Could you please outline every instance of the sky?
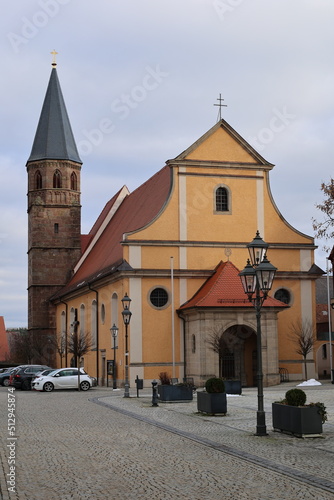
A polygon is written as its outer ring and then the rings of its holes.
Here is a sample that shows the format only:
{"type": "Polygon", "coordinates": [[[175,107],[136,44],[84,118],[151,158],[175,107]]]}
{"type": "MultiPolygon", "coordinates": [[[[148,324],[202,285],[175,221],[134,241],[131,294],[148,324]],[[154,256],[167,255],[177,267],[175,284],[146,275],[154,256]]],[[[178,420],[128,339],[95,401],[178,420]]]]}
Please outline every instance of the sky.
{"type": "MultiPolygon", "coordinates": [[[[51,70],[52,50],[57,52],[57,71],[83,167],[81,176],[82,232],[87,233],[108,200],[124,183],[132,191],[199,138],[217,122],[219,108],[214,106],[220,94],[226,106],[222,108],[222,117],[269,162],[276,165],[270,174],[270,185],[277,207],[287,221],[300,232],[313,236],[312,218],[323,220],[316,204],[323,202],[321,182],[328,182],[333,175],[334,87],[334,0],[98,0],[15,0],[2,6],[0,25],[1,89],[0,184],[0,315],[5,316],[6,328],[27,326],[27,177],[25,165],[30,153],[51,70]]],[[[317,240],[316,264],[326,271],[326,254],[322,249],[326,242],[317,240]]]]}

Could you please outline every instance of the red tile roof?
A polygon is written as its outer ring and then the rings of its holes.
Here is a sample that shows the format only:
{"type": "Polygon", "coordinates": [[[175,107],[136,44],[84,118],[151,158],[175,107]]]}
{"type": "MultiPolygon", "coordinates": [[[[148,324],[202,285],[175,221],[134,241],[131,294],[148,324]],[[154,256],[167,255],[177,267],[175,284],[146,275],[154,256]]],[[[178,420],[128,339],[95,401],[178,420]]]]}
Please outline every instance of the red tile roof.
{"type": "Polygon", "coordinates": [[[0,316],[0,360],[2,361],[6,361],[7,357],[9,356],[9,351],[7,335],[4,318],[3,316],[0,316]]]}
{"type": "MultiPolygon", "coordinates": [[[[195,308],[250,307],[254,307],[248,299],[244,292],[239,275],[239,271],[231,261],[223,262],[221,261],[216,267],[212,276],[205,281],[205,282],[191,299],[180,307],[180,310],[195,308]]],[[[264,301],[263,307],[276,307],[283,308],[288,306],[273,298],[269,297],[264,301]]]]}
{"type": "MultiPolygon", "coordinates": [[[[89,277],[111,266],[117,262],[123,261],[123,251],[121,243],[124,234],[133,231],[140,229],[153,220],[166,202],[171,189],[171,168],[166,166],[133,192],[125,197],[119,206],[92,248],[75,273],[67,287],[60,292],[62,294],[68,288],[72,288],[75,283],[80,283],[84,281],[89,277]]],[[[104,208],[89,234],[94,237],[113,207],[118,198],[119,191],[116,195],[114,195],[104,208]]]]}

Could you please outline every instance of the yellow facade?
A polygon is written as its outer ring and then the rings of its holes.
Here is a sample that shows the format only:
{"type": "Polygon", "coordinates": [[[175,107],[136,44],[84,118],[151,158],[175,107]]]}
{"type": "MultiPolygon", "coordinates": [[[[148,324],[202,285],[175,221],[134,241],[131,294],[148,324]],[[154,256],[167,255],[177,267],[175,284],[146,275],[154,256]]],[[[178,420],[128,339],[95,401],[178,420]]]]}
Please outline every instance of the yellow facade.
{"type": "MultiPolygon", "coordinates": [[[[223,325],[226,330],[241,321],[249,329],[255,330],[255,311],[224,311],[223,307],[213,313],[199,312],[186,318],[178,316],[178,309],[194,295],[212,273],[218,263],[229,259],[240,271],[245,266],[248,255],[246,246],[259,230],[262,238],[269,244],[268,258],[278,269],[272,293],[285,288],[290,294],[290,307],[279,313],[268,313],[264,320],[264,329],[268,326],[268,335],[264,334],[265,351],[267,336],[273,351],[265,358],[264,366],[268,376],[267,384],[278,382],[278,368],[286,368],[293,378],[301,378],[302,370],[301,361],[287,335],[291,323],[297,318],[315,320],[315,296],[314,281],[317,276],[309,272],[314,262],[314,243],[312,238],[291,227],[278,211],[271,194],[269,183],[269,172],[274,166],[267,162],[225,122],[221,121],[182,154],[167,162],[172,174],[170,193],[160,211],[148,224],[128,232],[125,226],[122,244],[123,259],[131,266],[106,279],[95,278],[93,291],[83,287],[68,291],[57,304],[57,331],[64,334],[61,317],[67,311],[66,336],[70,335],[70,310],[84,310],[86,331],[92,331],[92,303],[97,300],[97,316],[94,336],[98,335],[98,348],[84,355],[83,365],[91,375],[98,376],[100,383],[107,384],[106,362],[114,358],[110,328],[114,323],[119,327],[117,356],[117,384],[124,384],[125,350],[125,329],[122,318],[122,298],[126,292],[131,298],[132,315],[129,330],[130,383],[133,388],[135,377],[143,378],[147,387],[163,370],[180,380],[185,376],[194,376],[200,384],[208,373],[189,373],[186,366],[205,366],[205,370],[216,374],[218,364],[214,354],[208,352],[204,337],[215,324],[223,325]],[[150,300],[151,294],[157,287],[165,291],[169,299],[164,306],[155,307],[150,300]],[[223,187],[228,197],[228,207],[223,211],[217,210],[216,190],[223,187]],[[195,353],[189,339],[191,334],[202,350],[195,353]]],[[[247,380],[250,385],[251,356],[246,359],[247,380]]],[[[254,349],[254,334],[248,342],[248,349],[254,349]]],[[[311,361],[309,373],[315,373],[315,368],[311,361]]]]}

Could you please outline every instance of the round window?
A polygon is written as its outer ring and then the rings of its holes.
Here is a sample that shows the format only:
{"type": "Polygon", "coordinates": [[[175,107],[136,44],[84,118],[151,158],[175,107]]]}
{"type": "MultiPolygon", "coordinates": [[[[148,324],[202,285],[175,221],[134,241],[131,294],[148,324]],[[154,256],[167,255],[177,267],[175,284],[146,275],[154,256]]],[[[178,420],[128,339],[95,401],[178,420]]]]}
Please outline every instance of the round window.
{"type": "Polygon", "coordinates": [[[274,295],[274,298],[286,304],[289,304],[291,300],[291,296],[289,291],[283,288],[281,288],[276,291],[274,295]]]}
{"type": "Polygon", "coordinates": [[[162,288],[155,288],[150,294],[150,301],[153,306],[157,308],[163,308],[168,302],[168,294],[166,290],[162,288]]]}

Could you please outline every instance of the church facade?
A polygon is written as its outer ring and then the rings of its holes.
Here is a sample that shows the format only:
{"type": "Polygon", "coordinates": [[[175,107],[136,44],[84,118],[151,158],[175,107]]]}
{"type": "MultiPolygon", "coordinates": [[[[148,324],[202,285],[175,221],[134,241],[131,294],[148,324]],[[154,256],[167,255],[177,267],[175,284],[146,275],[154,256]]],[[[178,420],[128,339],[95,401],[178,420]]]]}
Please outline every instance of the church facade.
{"type": "MultiPolygon", "coordinates": [[[[302,378],[303,364],[288,333],[296,321],[316,323],[315,280],[320,274],[314,262],[314,240],[291,226],[280,213],[271,194],[269,176],[273,167],[225,121],[221,120],[176,158],[170,160],[153,176],[131,193],[124,185],[108,201],[88,235],[80,235],[80,186],[81,166],[54,65],[30,159],[27,164],[29,183],[29,330],[44,329],[57,338],[60,347],[57,357],[58,366],[70,366],[72,355],[69,349],[71,335],[77,330],[80,336],[89,336],[91,348],[79,361],[89,374],[98,378],[100,384],[111,384],[113,364],[117,387],[124,385],[128,360],[130,386],[139,376],[147,387],[162,371],[181,381],[185,377],[192,377],[199,387],[212,375],[241,379],[243,386],[255,386],[257,363],[255,310],[243,291],[239,275],[248,258],[247,245],[258,231],[269,246],[267,258],[278,268],[270,295],[263,304],[261,314],[264,385],[279,384],[281,371],[288,373],[290,380],[302,378]],[[131,322],[125,326],[122,313],[124,295],[130,298],[131,322]],[[117,339],[112,339],[112,331],[117,331],[117,339]]],[[[315,353],[310,352],[308,362],[308,377],[316,376],[315,353]]]]}

